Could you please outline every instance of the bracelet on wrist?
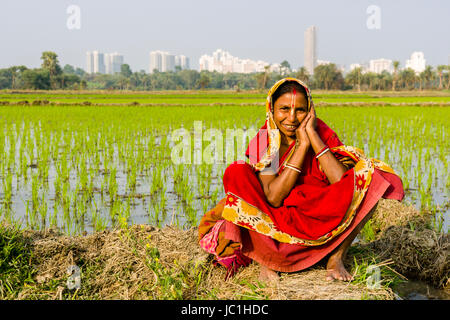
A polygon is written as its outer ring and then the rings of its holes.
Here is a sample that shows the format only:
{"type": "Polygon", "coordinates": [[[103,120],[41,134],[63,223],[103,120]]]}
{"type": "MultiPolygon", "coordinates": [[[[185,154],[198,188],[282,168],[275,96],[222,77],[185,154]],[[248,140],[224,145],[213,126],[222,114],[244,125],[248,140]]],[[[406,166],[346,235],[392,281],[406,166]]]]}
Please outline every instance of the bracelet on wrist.
{"type": "Polygon", "coordinates": [[[285,164],[285,167],[295,171],[299,173],[301,173],[301,170],[299,168],[289,164],[285,164]]]}
{"type": "Polygon", "coordinates": [[[321,150],[315,157],[317,159],[324,154],[329,151],[330,151],[329,147],[326,146],[326,147],[321,150]]]}

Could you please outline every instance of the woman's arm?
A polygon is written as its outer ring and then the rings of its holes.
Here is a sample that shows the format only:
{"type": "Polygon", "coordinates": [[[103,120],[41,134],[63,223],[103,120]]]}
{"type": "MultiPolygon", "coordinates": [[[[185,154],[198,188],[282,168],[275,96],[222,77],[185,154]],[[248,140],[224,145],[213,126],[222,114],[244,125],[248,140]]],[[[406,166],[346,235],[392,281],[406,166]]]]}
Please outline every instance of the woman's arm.
{"type": "MultiPolygon", "coordinates": [[[[258,177],[268,201],[273,207],[280,207],[287,196],[294,186],[298,178],[299,172],[286,167],[281,174],[277,175],[276,173],[271,174],[266,171],[258,174],[258,177]]],[[[306,126],[309,114],[296,130],[297,143],[296,143],[294,151],[289,161],[289,164],[298,168],[302,168],[303,162],[310,147],[310,142],[306,130],[306,126]]]]}
{"type": "MultiPolygon", "coordinates": [[[[280,175],[274,174],[267,174],[264,172],[258,174],[259,180],[262,186],[268,202],[271,206],[276,207],[280,207],[287,196],[290,192],[294,186],[299,176],[299,172],[286,167],[280,175]]],[[[309,148],[304,146],[296,146],[294,152],[290,160],[289,159],[289,164],[294,166],[298,168],[301,168],[306,154],[309,148]]]]}
{"type": "MultiPolygon", "coordinates": [[[[335,157],[330,150],[319,157],[318,160],[324,172],[328,179],[331,184],[338,182],[346,171],[346,167],[335,157]]],[[[316,116],[314,106],[312,103],[310,112],[311,116],[306,125],[306,130],[313,149],[316,154],[326,147],[325,143],[321,139],[319,135],[315,129],[316,125],[316,116]]]]}

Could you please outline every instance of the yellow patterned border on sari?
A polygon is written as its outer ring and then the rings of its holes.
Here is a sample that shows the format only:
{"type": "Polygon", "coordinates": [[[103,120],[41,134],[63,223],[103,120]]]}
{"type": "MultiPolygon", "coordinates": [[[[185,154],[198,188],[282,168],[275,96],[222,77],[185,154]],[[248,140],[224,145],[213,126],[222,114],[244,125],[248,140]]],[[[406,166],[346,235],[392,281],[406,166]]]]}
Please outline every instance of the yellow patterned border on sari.
{"type": "Polygon", "coordinates": [[[324,244],[343,232],[351,223],[369,187],[375,167],[383,171],[395,174],[392,168],[380,160],[367,158],[361,149],[349,146],[341,146],[330,149],[343,152],[356,161],[354,168],[354,192],[352,201],[340,225],[334,229],[318,238],[313,240],[299,238],[286,233],[279,230],[268,215],[256,207],[248,203],[236,195],[229,192],[226,196],[226,203],[222,215],[223,218],[235,224],[260,233],[270,237],[280,242],[308,246],[316,246],[324,244]]]}

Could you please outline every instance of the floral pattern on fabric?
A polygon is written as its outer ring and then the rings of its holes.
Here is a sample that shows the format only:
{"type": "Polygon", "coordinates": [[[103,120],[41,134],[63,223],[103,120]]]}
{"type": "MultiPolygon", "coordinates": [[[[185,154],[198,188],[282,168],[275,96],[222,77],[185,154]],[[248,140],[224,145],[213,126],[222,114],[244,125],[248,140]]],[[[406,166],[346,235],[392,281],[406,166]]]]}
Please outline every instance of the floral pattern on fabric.
{"type": "Polygon", "coordinates": [[[307,246],[316,246],[321,245],[329,241],[344,231],[351,223],[369,187],[374,169],[374,167],[383,171],[395,174],[393,170],[385,163],[376,159],[370,159],[366,157],[362,150],[349,146],[339,146],[331,149],[347,154],[350,157],[355,160],[356,164],[354,167],[354,192],[352,201],[345,215],[342,223],[333,230],[318,238],[313,240],[307,239],[301,239],[280,231],[267,214],[235,195],[230,193],[227,194],[227,198],[230,197],[233,201],[227,201],[222,214],[223,219],[227,220],[235,224],[255,231],[284,243],[295,244],[307,246]]]}

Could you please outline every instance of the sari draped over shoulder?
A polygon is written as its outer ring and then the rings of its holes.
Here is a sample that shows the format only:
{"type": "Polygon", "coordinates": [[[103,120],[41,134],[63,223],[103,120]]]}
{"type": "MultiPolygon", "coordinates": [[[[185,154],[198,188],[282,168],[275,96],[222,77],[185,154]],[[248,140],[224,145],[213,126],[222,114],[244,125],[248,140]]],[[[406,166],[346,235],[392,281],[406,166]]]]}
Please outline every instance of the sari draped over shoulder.
{"type": "Polygon", "coordinates": [[[271,96],[278,86],[285,81],[298,81],[307,91],[309,104],[311,100],[307,87],[297,79],[287,78],[279,81],[271,90],[266,105],[266,122],[255,137],[250,141],[246,154],[249,162],[235,162],[228,166],[224,173],[223,182],[226,195],[215,207],[204,215],[199,224],[198,237],[200,246],[215,256],[215,262],[225,266],[231,276],[240,266],[246,266],[253,260],[276,271],[291,272],[302,270],[315,264],[336,248],[374,207],[380,198],[403,199],[404,193],[401,180],[387,164],[379,160],[367,158],[361,149],[343,145],[334,131],[318,118],[316,130],[323,141],[334,155],[348,169],[338,182],[330,184],[311,147],[304,160],[302,170],[293,188],[280,207],[272,207],[268,202],[256,173],[270,168],[280,175],[294,150],[294,142],[283,155],[278,154],[279,148],[279,139],[271,118],[271,96]]]}

